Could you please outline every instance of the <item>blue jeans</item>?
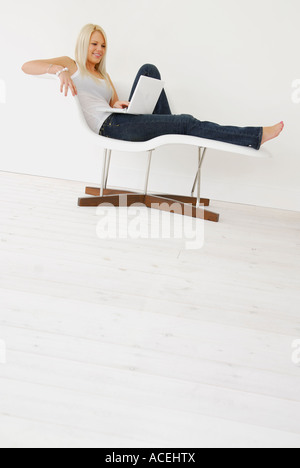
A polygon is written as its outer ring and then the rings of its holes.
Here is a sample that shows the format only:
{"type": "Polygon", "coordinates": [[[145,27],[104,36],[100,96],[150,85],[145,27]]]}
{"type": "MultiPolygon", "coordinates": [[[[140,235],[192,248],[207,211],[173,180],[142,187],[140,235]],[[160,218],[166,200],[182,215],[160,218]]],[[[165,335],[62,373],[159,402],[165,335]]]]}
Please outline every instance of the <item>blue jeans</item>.
{"type": "MultiPolygon", "coordinates": [[[[189,135],[209,139],[216,140],[243,146],[250,146],[257,150],[260,148],[262,139],[263,127],[248,127],[222,126],[215,123],[205,121],[201,121],[188,114],[172,115],[166,95],[164,90],[163,90],[153,113],[149,115],[113,114],[108,117],[103,124],[99,132],[100,135],[114,139],[133,141],[146,141],[159,136],[169,134],[176,134],[189,135]]],[[[160,73],[154,65],[146,64],[140,68],[135,80],[130,94],[129,101],[130,101],[141,74],[149,77],[160,79],[160,73]]]]}

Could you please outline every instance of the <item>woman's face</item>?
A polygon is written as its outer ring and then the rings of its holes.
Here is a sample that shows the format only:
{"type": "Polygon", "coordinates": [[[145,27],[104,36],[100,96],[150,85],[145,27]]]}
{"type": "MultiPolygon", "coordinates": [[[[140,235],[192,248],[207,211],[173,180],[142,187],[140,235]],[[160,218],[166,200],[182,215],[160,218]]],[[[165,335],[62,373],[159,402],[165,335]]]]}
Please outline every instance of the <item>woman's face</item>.
{"type": "Polygon", "coordinates": [[[94,31],[91,36],[90,41],[88,52],[88,62],[95,67],[95,66],[99,64],[105,54],[106,49],[105,48],[106,46],[104,38],[100,31],[94,31]]]}

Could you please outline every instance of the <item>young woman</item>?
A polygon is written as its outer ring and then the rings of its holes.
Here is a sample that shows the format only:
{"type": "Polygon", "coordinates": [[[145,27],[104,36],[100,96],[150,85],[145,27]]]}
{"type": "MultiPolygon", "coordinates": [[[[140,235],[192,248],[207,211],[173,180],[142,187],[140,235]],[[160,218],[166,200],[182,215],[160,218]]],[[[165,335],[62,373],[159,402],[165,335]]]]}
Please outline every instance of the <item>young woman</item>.
{"type": "MultiPolygon", "coordinates": [[[[249,127],[221,126],[215,123],[198,120],[189,114],[172,115],[165,92],[163,91],[152,115],[136,115],[113,113],[113,108],[123,108],[129,105],[129,101],[120,101],[110,77],[106,71],[107,38],[105,32],[100,26],[89,24],[82,29],[78,38],[75,52],[76,62],[68,57],[63,57],[46,60],[38,60],[25,63],[22,68],[25,73],[33,75],[50,74],[56,74],[60,81],[60,91],[67,95],[69,89],[74,97],[77,94],[87,122],[92,130],[101,135],[110,138],[133,141],[145,141],[164,134],[182,134],[216,140],[243,146],[249,146],[258,150],[262,144],[278,136],[284,128],[283,122],[270,127],[249,127]]],[[[140,76],[144,75],[156,78],[161,78],[159,72],[155,66],[149,64],[143,66],[139,71],[133,85],[129,99],[130,101],[140,76]]]]}

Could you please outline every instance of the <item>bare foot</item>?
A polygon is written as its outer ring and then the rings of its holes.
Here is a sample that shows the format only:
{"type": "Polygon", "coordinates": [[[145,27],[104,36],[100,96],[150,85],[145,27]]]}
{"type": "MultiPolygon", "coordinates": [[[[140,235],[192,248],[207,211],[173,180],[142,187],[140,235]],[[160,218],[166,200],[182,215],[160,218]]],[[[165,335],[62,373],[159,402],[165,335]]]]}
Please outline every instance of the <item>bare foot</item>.
{"type": "Polygon", "coordinates": [[[261,145],[268,141],[277,137],[282,131],[284,127],[284,123],[282,122],[270,127],[264,127],[263,129],[263,133],[261,145]]]}

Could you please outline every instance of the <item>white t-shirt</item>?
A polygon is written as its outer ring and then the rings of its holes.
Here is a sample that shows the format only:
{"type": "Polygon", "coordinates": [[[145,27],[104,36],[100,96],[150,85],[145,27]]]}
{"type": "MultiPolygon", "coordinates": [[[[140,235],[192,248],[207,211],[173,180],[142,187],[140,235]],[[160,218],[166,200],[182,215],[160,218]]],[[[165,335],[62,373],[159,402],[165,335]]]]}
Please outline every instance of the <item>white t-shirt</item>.
{"type": "Polygon", "coordinates": [[[96,78],[97,82],[90,76],[81,75],[78,63],[77,65],[78,69],[71,77],[76,86],[78,94],[78,98],[86,120],[89,126],[95,133],[99,134],[100,129],[105,120],[113,113],[108,111],[111,109],[109,104],[113,95],[113,90],[104,79],[96,78]]]}

